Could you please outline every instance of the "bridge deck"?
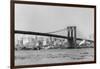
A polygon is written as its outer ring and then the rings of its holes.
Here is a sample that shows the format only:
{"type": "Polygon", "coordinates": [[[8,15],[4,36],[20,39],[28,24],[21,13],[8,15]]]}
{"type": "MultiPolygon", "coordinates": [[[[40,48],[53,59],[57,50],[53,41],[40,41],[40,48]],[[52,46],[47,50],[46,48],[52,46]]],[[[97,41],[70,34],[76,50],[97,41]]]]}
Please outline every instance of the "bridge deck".
{"type": "MultiPolygon", "coordinates": [[[[24,34],[33,35],[46,36],[56,37],[61,38],[68,39],[69,37],[59,35],[46,33],[35,32],[27,31],[22,31],[16,30],[13,32],[20,34],[24,34]]],[[[81,38],[76,38],[76,40],[84,40],[81,38]]],[[[92,40],[88,40],[87,38],[87,41],[92,42],[94,41],[92,40]]]]}

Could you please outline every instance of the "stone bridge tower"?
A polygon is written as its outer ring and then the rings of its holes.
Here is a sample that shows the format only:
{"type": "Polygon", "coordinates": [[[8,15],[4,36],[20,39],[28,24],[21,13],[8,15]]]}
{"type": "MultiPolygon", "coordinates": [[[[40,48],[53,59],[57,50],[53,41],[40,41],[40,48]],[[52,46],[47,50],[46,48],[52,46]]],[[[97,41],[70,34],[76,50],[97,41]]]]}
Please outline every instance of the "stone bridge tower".
{"type": "Polygon", "coordinates": [[[68,26],[67,29],[68,34],[67,32],[68,39],[68,42],[69,48],[76,48],[76,26],[68,26]]]}

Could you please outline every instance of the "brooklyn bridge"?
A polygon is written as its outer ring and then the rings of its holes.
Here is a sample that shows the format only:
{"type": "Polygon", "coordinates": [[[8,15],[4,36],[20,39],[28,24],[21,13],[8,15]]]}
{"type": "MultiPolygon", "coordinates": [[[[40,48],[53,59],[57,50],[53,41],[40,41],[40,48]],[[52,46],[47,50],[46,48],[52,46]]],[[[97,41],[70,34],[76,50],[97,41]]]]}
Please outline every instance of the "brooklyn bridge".
{"type": "MultiPolygon", "coordinates": [[[[32,35],[41,36],[50,37],[51,42],[50,40],[49,43],[49,48],[51,45],[54,46],[53,44],[55,43],[51,41],[53,41],[52,38],[52,37],[59,38],[67,39],[67,42],[68,48],[75,48],[80,47],[78,46],[84,44],[85,46],[87,42],[88,44],[87,48],[89,45],[92,45],[93,48],[93,40],[90,39],[89,41],[89,39],[79,38],[81,35],[79,31],[76,26],[67,26],[69,27],[58,30],[50,32],[44,33],[37,32],[23,31],[16,30],[15,33],[16,34],[21,34],[28,35],[32,35]],[[76,42],[79,41],[79,43],[76,42]]],[[[17,45],[17,47],[19,43],[19,45],[23,46],[23,42],[25,45],[25,40],[23,39],[25,38],[21,38],[19,42],[17,45]]],[[[44,47],[41,45],[43,45],[43,41],[41,42],[42,41],[38,41],[38,46],[37,47],[42,46],[40,47],[44,47]]],[[[31,39],[31,43],[32,43],[31,46],[32,46],[33,43],[32,42],[36,42],[37,41],[32,41],[32,37],[31,39]]],[[[28,42],[26,42],[27,43],[29,44],[30,39],[28,39],[28,42]]],[[[36,46],[36,43],[34,43],[35,45],[36,46]]]]}

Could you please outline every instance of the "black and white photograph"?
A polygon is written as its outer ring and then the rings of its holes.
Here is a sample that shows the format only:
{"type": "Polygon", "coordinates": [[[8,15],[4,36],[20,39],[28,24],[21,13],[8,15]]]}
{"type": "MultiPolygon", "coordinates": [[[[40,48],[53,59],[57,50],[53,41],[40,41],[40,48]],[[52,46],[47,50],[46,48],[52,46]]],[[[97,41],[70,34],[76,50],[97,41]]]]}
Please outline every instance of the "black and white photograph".
{"type": "Polygon", "coordinates": [[[67,7],[67,4],[63,6],[62,4],[55,5],[51,3],[51,5],[48,3],[39,3],[41,4],[35,3],[33,1],[33,5],[31,2],[30,4],[26,3],[16,3],[15,1],[14,6],[14,65],[16,66],[35,65],[55,64],[64,63],[75,63],[90,62],[94,62],[95,60],[95,19],[95,6],[89,6],[85,7],[80,5],[74,6],[68,5],[67,7]]]}

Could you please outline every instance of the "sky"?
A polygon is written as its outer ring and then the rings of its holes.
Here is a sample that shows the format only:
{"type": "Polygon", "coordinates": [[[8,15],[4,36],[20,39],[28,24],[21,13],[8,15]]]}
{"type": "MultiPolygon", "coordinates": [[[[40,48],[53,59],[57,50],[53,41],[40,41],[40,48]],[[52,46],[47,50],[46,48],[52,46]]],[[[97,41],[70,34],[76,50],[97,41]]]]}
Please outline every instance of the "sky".
{"type": "MultiPolygon", "coordinates": [[[[76,26],[77,28],[77,36],[80,37],[85,38],[89,38],[90,35],[93,35],[94,31],[94,9],[92,8],[85,8],[73,7],[69,7],[53,6],[49,6],[37,5],[21,4],[15,4],[15,30],[31,31],[36,32],[40,32],[45,33],[55,31],[60,29],[67,28],[67,26],[76,26]]],[[[67,36],[65,34],[61,34],[57,33],[59,35],[67,36]]]]}

